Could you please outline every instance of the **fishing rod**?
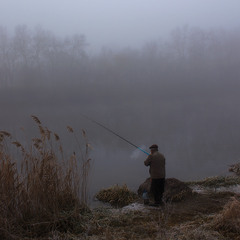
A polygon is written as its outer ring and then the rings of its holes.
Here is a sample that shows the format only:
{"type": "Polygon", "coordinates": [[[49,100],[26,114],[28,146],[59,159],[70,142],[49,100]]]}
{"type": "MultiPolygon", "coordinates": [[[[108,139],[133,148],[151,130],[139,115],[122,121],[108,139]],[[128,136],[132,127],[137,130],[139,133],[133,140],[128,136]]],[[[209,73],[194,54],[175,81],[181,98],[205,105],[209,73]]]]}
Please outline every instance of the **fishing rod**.
{"type": "Polygon", "coordinates": [[[82,115],[82,116],[96,124],[108,131],[118,137],[134,147],[138,149],[148,155],[150,154],[144,150],[131,142],[123,137],[116,133],[112,130],[100,123],[90,118],[85,115],[82,115]]]}

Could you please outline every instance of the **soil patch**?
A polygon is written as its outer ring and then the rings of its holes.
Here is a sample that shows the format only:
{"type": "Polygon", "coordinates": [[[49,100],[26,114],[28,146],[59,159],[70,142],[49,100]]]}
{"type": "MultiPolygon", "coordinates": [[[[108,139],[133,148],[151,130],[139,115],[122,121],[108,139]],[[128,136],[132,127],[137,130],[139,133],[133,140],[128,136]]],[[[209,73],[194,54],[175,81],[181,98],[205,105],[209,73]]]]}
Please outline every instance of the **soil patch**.
{"type": "Polygon", "coordinates": [[[217,213],[221,210],[222,210],[224,206],[234,194],[235,193],[227,192],[218,193],[212,192],[208,192],[210,193],[204,194],[194,193],[183,201],[179,202],[174,202],[171,204],[173,211],[172,209],[171,220],[171,224],[176,224],[181,223],[184,221],[188,221],[194,219],[198,216],[200,217],[203,215],[209,215],[217,213]]]}
{"type": "Polygon", "coordinates": [[[230,240],[238,239],[238,235],[236,232],[226,231],[222,231],[217,228],[213,224],[217,216],[221,215],[224,208],[231,200],[234,196],[239,198],[239,196],[230,192],[209,192],[205,194],[199,193],[194,193],[184,200],[176,202],[168,202],[161,207],[152,207],[144,205],[141,199],[138,203],[132,204],[123,208],[116,208],[110,207],[93,209],[93,216],[89,224],[88,239],[90,240],[101,239],[142,239],[150,240],[154,239],[169,240],[175,239],[182,240],[197,240],[201,239],[210,240],[230,240]]]}

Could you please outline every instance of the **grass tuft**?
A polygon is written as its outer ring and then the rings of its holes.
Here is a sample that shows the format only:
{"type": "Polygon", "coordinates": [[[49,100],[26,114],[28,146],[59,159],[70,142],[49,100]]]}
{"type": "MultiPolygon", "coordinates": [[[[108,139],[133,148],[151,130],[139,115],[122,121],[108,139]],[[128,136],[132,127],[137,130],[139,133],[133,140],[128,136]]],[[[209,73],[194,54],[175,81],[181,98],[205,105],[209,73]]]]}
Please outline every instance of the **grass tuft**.
{"type": "Polygon", "coordinates": [[[233,197],[224,207],[222,211],[217,215],[215,217],[213,221],[213,224],[216,229],[219,230],[226,232],[234,232],[240,234],[240,202],[237,198],[233,197]]]}
{"type": "Polygon", "coordinates": [[[122,207],[130,204],[136,201],[138,198],[137,194],[133,193],[135,192],[130,191],[126,185],[120,186],[116,185],[107,189],[103,189],[99,191],[96,195],[96,198],[100,201],[107,203],[109,203],[113,206],[118,207],[122,207]]]}

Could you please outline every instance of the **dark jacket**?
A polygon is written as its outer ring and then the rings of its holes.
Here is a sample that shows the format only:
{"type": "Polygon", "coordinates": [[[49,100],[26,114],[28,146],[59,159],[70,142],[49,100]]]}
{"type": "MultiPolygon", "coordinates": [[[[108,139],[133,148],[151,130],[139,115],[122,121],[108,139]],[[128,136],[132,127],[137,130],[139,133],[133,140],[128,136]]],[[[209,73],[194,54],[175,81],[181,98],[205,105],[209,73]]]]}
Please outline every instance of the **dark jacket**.
{"type": "Polygon", "coordinates": [[[165,178],[165,158],[162,154],[157,151],[152,154],[150,154],[146,160],[145,159],[144,163],[146,166],[150,166],[150,170],[149,170],[151,178],[154,179],[165,178]]]}

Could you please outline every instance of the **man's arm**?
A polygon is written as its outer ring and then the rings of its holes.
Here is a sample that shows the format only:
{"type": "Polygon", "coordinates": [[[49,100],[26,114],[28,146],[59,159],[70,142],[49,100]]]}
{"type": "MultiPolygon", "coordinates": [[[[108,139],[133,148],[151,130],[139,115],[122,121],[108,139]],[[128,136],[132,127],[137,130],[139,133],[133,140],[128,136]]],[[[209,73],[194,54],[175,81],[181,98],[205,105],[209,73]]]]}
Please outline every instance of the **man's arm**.
{"type": "Polygon", "coordinates": [[[147,166],[149,166],[151,163],[151,158],[152,158],[150,154],[147,159],[144,161],[144,165],[147,166]]]}

